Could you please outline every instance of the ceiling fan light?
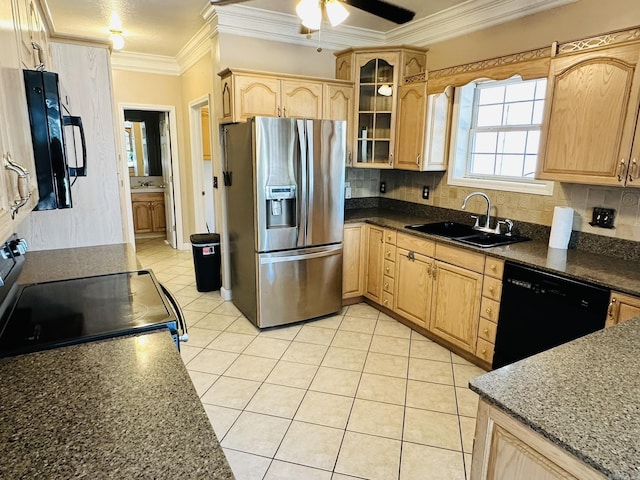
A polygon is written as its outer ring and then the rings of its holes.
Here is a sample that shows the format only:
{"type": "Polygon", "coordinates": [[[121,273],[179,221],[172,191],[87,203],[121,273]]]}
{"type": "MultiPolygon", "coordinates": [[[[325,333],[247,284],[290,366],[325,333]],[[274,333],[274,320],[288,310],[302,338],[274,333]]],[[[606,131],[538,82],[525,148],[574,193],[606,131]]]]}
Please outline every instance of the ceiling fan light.
{"type": "Polygon", "coordinates": [[[113,50],[119,51],[120,50],[124,47],[125,42],[121,31],[115,30],[110,30],[111,34],[109,37],[110,42],[111,40],[113,50]]]}
{"type": "Polygon", "coordinates": [[[325,4],[325,9],[330,22],[333,27],[334,27],[344,22],[349,15],[349,12],[340,1],[336,0],[327,0],[325,4]]]}
{"type": "Polygon", "coordinates": [[[296,7],[296,13],[302,21],[302,24],[309,29],[316,30],[320,28],[322,17],[322,11],[318,0],[301,0],[296,7]]]}

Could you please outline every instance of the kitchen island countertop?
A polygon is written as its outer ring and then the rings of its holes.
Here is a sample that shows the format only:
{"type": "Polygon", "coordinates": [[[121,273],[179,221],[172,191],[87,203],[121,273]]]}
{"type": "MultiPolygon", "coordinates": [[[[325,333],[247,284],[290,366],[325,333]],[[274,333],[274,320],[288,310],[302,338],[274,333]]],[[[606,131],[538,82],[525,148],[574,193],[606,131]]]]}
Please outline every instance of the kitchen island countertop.
{"type": "Polygon", "coordinates": [[[0,359],[0,410],[4,419],[0,422],[0,442],[3,446],[0,478],[84,478],[103,479],[146,478],[150,479],[175,478],[234,479],[233,475],[169,332],[158,332],[76,345],[9,358],[0,359]]]}
{"type": "Polygon", "coordinates": [[[640,357],[638,353],[640,334],[640,317],[589,335],[473,379],[469,386],[490,403],[495,405],[609,478],[619,480],[636,480],[640,478],[640,374],[640,357]]]}
{"type": "Polygon", "coordinates": [[[406,225],[443,221],[441,217],[418,216],[390,210],[373,208],[365,209],[346,210],[345,223],[366,222],[418,236],[457,246],[466,249],[480,252],[506,260],[510,260],[545,271],[562,274],[580,280],[587,281],[625,293],[640,296],[640,263],[572,249],[564,251],[549,248],[547,242],[537,241],[530,241],[492,248],[480,248],[458,242],[446,238],[406,229],[406,225]]]}
{"type": "Polygon", "coordinates": [[[128,244],[114,244],[112,245],[105,245],[52,250],[30,251],[25,255],[25,262],[17,283],[24,284],[37,283],[70,279],[91,276],[139,270],[140,266],[133,248],[128,244]]]}

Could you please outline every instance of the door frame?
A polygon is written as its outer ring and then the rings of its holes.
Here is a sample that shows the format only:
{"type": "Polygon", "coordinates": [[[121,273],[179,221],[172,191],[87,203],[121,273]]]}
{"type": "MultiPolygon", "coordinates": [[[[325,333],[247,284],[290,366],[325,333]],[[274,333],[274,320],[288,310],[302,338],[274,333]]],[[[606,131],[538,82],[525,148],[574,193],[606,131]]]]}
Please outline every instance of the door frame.
{"type": "Polygon", "coordinates": [[[176,107],[171,105],[141,104],[125,102],[119,102],[118,107],[118,128],[121,134],[117,135],[119,145],[118,146],[123,173],[122,178],[123,195],[126,207],[124,211],[123,221],[128,222],[124,226],[128,234],[129,242],[135,250],[135,239],[131,198],[131,186],[128,171],[125,136],[123,126],[125,121],[124,110],[139,110],[163,112],[168,114],[169,121],[171,163],[171,170],[173,190],[173,204],[176,227],[173,233],[176,237],[176,244],[178,249],[185,249],[191,246],[183,243],[183,222],[181,201],[177,126],[176,107]]]}
{"type": "MultiPolygon", "coordinates": [[[[206,232],[206,208],[201,193],[204,189],[203,148],[201,112],[201,108],[207,106],[209,109],[211,119],[211,102],[210,95],[205,95],[189,102],[190,147],[192,168],[192,174],[194,202],[194,226],[197,231],[206,232]]],[[[214,204],[214,225],[211,225],[212,231],[217,231],[218,220],[215,214],[215,203],[214,204]]],[[[209,121],[210,139],[212,125],[209,121]]],[[[215,202],[215,191],[213,197],[213,201],[215,202]]],[[[212,163],[213,161],[213,152],[212,154],[212,163]]]]}

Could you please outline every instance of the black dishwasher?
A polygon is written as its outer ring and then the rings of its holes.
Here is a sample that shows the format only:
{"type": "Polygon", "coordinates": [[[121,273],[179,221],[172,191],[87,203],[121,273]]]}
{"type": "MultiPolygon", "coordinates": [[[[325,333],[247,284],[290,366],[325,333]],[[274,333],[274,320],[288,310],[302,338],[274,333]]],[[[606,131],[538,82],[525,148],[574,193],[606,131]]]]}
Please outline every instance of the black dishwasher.
{"type": "Polygon", "coordinates": [[[611,290],[606,288],[509,262],[505,262],[502,295],[495,344],[493,368],[498,368],[604,328],[611,290]]]}

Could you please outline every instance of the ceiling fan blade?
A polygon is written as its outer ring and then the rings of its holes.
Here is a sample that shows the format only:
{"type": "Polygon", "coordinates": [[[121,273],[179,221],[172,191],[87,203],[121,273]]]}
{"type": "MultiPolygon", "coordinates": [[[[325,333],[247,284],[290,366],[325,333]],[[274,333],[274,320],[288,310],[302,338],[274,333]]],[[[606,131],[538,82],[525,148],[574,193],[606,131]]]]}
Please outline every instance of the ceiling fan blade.
{"type": "Polygon", "coordinates": [[[359,9],[398,24],[404,24],[414,19],[415,13],[407,9],[389,3],[381,0],[341,0],[345,3],[359,9]]]}
{"type": "Polygon", "coordinates": [[[220,6],[229,5],[237,3],[241,3],[246,1],[248,0],[209,0],[211,5],[216,6],[220,6]]]}

